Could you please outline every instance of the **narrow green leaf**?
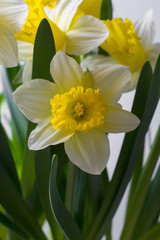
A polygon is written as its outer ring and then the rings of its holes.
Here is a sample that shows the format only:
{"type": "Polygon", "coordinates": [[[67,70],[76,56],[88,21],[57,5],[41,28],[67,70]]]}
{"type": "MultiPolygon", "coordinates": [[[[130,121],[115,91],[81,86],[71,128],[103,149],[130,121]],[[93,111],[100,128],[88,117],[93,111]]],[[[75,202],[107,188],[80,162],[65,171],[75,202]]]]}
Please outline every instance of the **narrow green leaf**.
{"type": "Polygon", "coordinates": [[[129,198],[128,197],[127,216],[128,214],[128,210],[130,207],[130,205],[132,201],[133,196],[135,192],[135,190],[139,181],[139,179],[141,175],[142,169],[143,159],[144,149],[144,145],[141,150],[138,158],[137,161],[133,175],[130,189],[129,198]]]}
{"type": "Polygon", "coordinates": [[[87,179],[85,196],[84,211],[83,216],[84,214],[83,227],[85,236],[87,236],[90,231],[98,213],[102,203],[105,195],[107,194],[108,184],[109,182],[107,173],[106,168],[102,173],[101,175],[93,175],[87,174],[87,179]]]}
{"type": "Polygon", "coordinates": [[[55,48],[54,39],[52,33],[52,31],[48,22],[46,19],[43,19],[40,24],[38,28],[37,34],[35,39],[35,43],[33,57],[33,68],[32,77],[33,79],[38,78],[44,79],[48,80],[53,81],[53,80],[50,73],[50,64],[53,57],[55,53],[55,48]]]}
{"type": "Polygon", "coordinates": [[[65,235],[67,239],[72,240],[82,240],[83,238],[79,228],[78,227],[76,223],[68,211],[65,207],[60,197],[57,187],[57,176],[58,162],[58,158],[55,156],[54,156],[52,161],[52,167],[50,177],[50,187],[49,191],[50,195],[50,199],[52,207],[53,212],[58,223],[65,235]]]}
{"type": "Polygon", "coordinates": [[[31,192],[33,185],[35,181],[35,176],[34,159],[34,151],[30,150],[29,151],[28,144],[28,139],[30,132],[34,129],[35,125],[35,124],[28,121],[27,130],[27,139],[24,147],[25,147],[24,153],[24,157],[22,170],[21,177],[21,184],[24,198],[27,200],[31,192]],[[28,173],[30,173],[30,177],[28,177],[28,173]]]}
{"type": "Polygon", "coordinates": [[[21,237],[21,239],[29,239],[29,238],[18,226],[7,217],[2,213],[0,211],[0,223],[1,223],[5,226],[11,230],[19,237],[21,237]]]}
{"type": "MultiPolygon", "coordinates": [[[[6,77],[6,73],[3,69],[2,74],[2,82],[4,91],[4,95],[7,101],[9,108],[9,109],[11,113],[11,117],[13,124],[14,131],[19,143],[20,149],[24,150],[24,144],[26,140],[27,122],[27,121],[23,115],[19,110],[17,106],[15,104],[13,100],[12,93],[12,88],[7,76],[6,77]]],[[[23,155],[23,151],[21,154],[23,155]]],[[[19,153],[20,155],[20,152],[19,153]]]]}
{"type": "MultiPolygon", "coordinates": [[[[105,233],[106,229],[110,226],[111,220],[117,208],[126,188],[131,177],[141,148],[144,141],[144,138],[149,126],[152,115],[149,119],[143,118],[143,124],[141,120],[141,126],[135,130],[131,132],[126,134],[118,161],[112,180],[108,187],[108,193],[104,200],[91,231],[89,235],[87,240],[93,239],[97,240],[105,233]]],[[[133,105],[132,112],[136,115],[141,119],[142,119],[144,112],[148,106],[146,106],[151,104],[150,100],[146,105],[146,100],[148,95],[151,90],[150,83],[152,75],[151,65],[147,62],[145,63],[140,76],[134,101],[133,105]]],[[[154,79],[154,85],[157,84],[157,79],[154,79]]],[[[152,116],[156,107],[153,107],[152,116]]],[[[159,90],[157,87],[155,95],[159,90]]]]}
{"type": "Polygon", "coordinates": [[[42,205],[39,192],[38,189],[37,183],[35,180],[34,186],[33,184],[32,190],[27,201],[27,203],[29,207],[33,213],[36,218],[37,222],[42,226],[43,222],[47,219],[46,218],[42,205]]]}
{"type": "MultiPolygon", "coordinates": [[[[51,29],[49,24],[47,20],[43,19],[40,24],[38,28],[35,40],[33,56],[33,69],[32,78],[39,78],[51,80],[50,69],[50,63],[55,53],[54,41],[51,29]]],[[[23,193],[26,199],[29,195],[33,186],[35,178],[34,159],[34,151],[29,150],[27,144],[25,144],[25,148],[24,161],[22,173],[22,179],[23,193]],[[30,172],[30,178],[28,178],[28,172],[30,172]]],[[[30,133],[34,128],[35,126],[36,125],[30,122],[28,123],[27,140],[30,133]]]]}
{"type": "Polygon", "coordinates": [[[112,18],[112,1],[110,0],[102,0],[101,9],[101,14],[100,19],[103,20],[107,20],[107,19],[111,20],[112,18]]]}
{"type": "Polygon", "coordinates": [[[149,229],[147,233],[145,234],[140,238],[137,239],[140,240],[152,240],[150,239],[159,240],[160,238],[160,224],[157,224],[154,226],[150,229],[149,229]]]}
{"type": "MultiPolygon", "coordinates": [[[[102,0],[101,9],[100,18],[101,20],[105,20],[109,19],[110,21],[112,18],[112,9],[113,11],[112,6],[112,1],[110,0],[102,0]]],[[[104,56],[108,56],[109,55],[105,50],[100,47],[99,48],[98,53],[104,55],[104,56]]]]}
{"type": "Polygon", "coordinates": [[[14,67],[9,68],[5,69],[7,70],[7,74],[9,78],[11,83],[12,83],[13,80],[18,73],[21,68],[19,65],[14,67]]]}
{"type": "Polygon", "coordinates": [[[36,179],[40,196],[43,208],[47,217],[53,236],[56,239],[60,239],[61,232],[52,212],[51,205],[49,199],[49,179],[51,167],[51,158],[52,160],[50,149],[49,147],[43,150],[35,152],[35,161],[36,179]]]}
{"type": "Polygon", "coordinates": [[[135,228],[136,223],[143,205],[145,200],[150,183],[151,178],[155,167],[159,156],[160,154],[160,149],[159,145],[160,139],[160,126],[159,128],[154,141],[151,148],[146,164],[144,167],[136,189],[131,202],[130,207],[128,210],[128,215],[126,220],[125,225],[123,230],[121,239],[127,240],[128,238],[130,239],[134,239],[133,236],[135,228]]]}
{"type": "Polygon", "coordinates": [[[150,185],[148,193],[145,199],[145,201],[142,209],[139,215],[139,217],[136,223],[135,229],[136,229],[133,234],[133,239],[138,239],[138,235],[139,236],[143,234],[157,221],[160,211],[160,193],[159,189],[160,183],[160,166],[159,168],[154,179],[153,180],[150,185]]]}
{"type": "Polygon", "coordinates": [[[23,199],[18,190],[15,186],[12,180],[1,163],[0,164],[0,203],[5,209],[12,218],[17,225],[27,234],[31,236],[35,239],[42,240],[46,240],[46,238],[39,226],[35,218],[28,207],[26,203],[23,199]]]}
{"type": "MultiPolygon", "coordinates": [[[[75,217],[76,221],[81,229],[83,228],[84,224],[83,218],[84,216],[84,210],[85,198],[86,186],[86,182],[87,174],[83,171],[77,167],[76,168],[76,173],[74,189],[73,208],[73,216],[75,217]]],[[[69,179],[69,176],[68,177],[69,179]]]]}
{"type": "MultiPolygon", "coordinates": [[[[52,59],[55,54],[55,49],[54,40],[50,26],[47,20],[43,19],[40,24],[38,28],[36,36],[35,41],[33,56],[33,68],[32,77],[33,79],[38,78],[44,79],[48,80],[53,81],[53,80],[50,74],[50,64],[52,59]]],[[[35,152],[35,161],[36,181],[37,185],[42,205],[52,231],[52,233],[55,239],[60,239],[59,227],[55,220],[54,216],[52,213],[51,207],[49,199],[49,179],[51,164],[51,155],[50,148],[48,148],[43,150],[35,152]]]]}
{"type": "Polygon", "coordinates": [[[67,181],[66,192],[65,205],[67,209],[71,214],[73,217],[74,215],[74,195],[75,185],[76,171],[76,167],[70,160],[69,164],[69,168],[68,170],[67,181]]]}
{"type": "Polygon", "coordinates": [[[1,123],[2,111],[2,106],[4,101],[4,97],[3,93],[0,93],[0,121],[1,123]]]}
{"type": "Polygon", "coordinates": [[[17,173],[13,158],[8,144],[6,136],[2,126],[0,122],[0,162],[3,166],[12,180],[19,192],[21,192],[20,184],[17,173]]]}

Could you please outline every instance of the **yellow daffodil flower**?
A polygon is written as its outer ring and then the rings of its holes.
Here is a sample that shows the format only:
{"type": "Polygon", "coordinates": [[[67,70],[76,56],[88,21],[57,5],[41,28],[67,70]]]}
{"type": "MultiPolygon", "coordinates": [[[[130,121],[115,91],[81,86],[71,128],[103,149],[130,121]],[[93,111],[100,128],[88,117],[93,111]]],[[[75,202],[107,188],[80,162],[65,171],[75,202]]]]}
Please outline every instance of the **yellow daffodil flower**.
{"type": "Polygon", "coordinates": [[[56,51],[62,50],[71,55],[78,55],[86,53],[98,46],[107,38],[108,32],[107,28],[103,22],[96,18],[92,16],[84,15],[77,19],[72,21],[76,13],[78,6],[81,4],[82,0],[63,0],[59,1],[55,8],[52,9],[52,15],[48,16],[47,17],[44,7],[47,1],[25,0],[29,7],[29,14],[27,19],[23,27],[20,32],[15,36],[19,40],[28,42],[33,44],[35,39],[36,32],[40,22],[43,18],[47,18],[49,22],[53,32],[55,43],[56,51]]]}
{"type": "Polygon", "coordinates": [[[144,15],[144,17],[139,20],[133,25],[131,21],[127,19],[124,20],[120,18],[116,18],[110,21],[110,20],[104,21],[110,33],[108,38],[104,42],[101,47],[111,55],[111,57],[107,57],[100,55],[91,56],[85,60],[82,64],[84,69],[86,67],[92,70],[94,66],[97,66],[102,64],[113,63],[113,64],[118,63],[129,67],[131,74],[131,79],[129,83],[126,87],[126,91],[132,90],[136,87],[137,83],[142,67],[147,60],[151,62],[152,67],[154,68],[158,55],[160,51],[160,43],[153,43],[155,35],[155,24],[153,20],[153,11],[151,10],[144,15]]]}
{"type": "Polygon", "coordinates": [[[21,2],[17,1],[7,1],[1,0],[0,3],[0,64],[4,65],[6,67],[12,67],[17,65],[18,63],[18,51],[16,39],[15,40],[14,34],[20,31],[27,17],[28,13],[28,7],[26,3],[22,1],[21,2]]]}
{"type": "Polygon", "coordinates": [[[127,67],[118,65],[109,65],[105,68],[101,67],[88,73],[84,74],[77,62],[72,58],[68,56],[63,52],[58,52],[53,58],[50,67],[50,71],[55,83],[40,79],[36,79],[23,83],[13,94],[15,102],[26,117],[31,121],[38,124],[36,128],[30,134],[28,142],[29,149],[36,150],[42,149],[50,145],[55,145],[64,142],[65,150],[70,160],[80,168],[85,171],[92,174],[100,174],[106,166],[110,154],[108,138],[106,132],[115,133],[133,131],[139,124],[139,119],[131,113],[122,109],[118,101],[122,93],[125,86],[128,82],[130,78],[130,73],[127,67]]]}

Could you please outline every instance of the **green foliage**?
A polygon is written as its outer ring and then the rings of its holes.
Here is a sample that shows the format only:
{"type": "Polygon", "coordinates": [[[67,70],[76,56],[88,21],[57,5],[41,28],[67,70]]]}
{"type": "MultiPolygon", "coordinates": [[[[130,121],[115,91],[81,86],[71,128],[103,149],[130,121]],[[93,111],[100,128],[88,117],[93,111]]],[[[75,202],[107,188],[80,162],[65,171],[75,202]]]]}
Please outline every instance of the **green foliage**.
{"type": "Polygon", "coordinates": [[[100,19],[105,20],[109,19],[110,21],[112,18],[112,4],[111,0],[102,0],[101,9],[100,19]]]}
{"type": "MultiPolygon", "coordinates": [[[[18,86],[13,86],[13,80],[20,78],[23,69],[19,66],[13,68],[7,69],[7,74],[3,70],[3,78],[4,94],[0,94],[0,118],[1,116],[1,105],[6,101],[11,114],[11,119],[10,124],[12,132],[12,140],[7,136],[1,123],[0,126],[0,222],[4,227],[2,236],[0,231],[0,239],[5,240],[9,236],[9,240],[23,240],[27,239],[44,240],[49,239],[60,240],[68,239],[69,240],[100,240],[104,233],[108,239],[112,239],[111,232],[113,217],[118,207],[123,196],[129,181],[132,181],[128,205],[126,218],[121,239],[125,240],[132,239],[146,240],[153,239],[158,240],[160,233],[160,224],[158,223],[158,217],[160,213],[160,196],[159,192],[160,180],[160,167],[152,179],[152,174],[155,168],[159,154],[159,146],[160,134],[159,129],[153,144],[146,164],[142,168],[143,156],[143,152],[145,145],[145,136],[148,130],[160,96],[160,58],[159,56],[153,75],[150,63],[146,61],[140,75],[132,109],[132,112],[140,118],[141,122],[140,126],[134,131],[126,134],[112,179],[109,181],[106,168],[101,175],[91,175],[84,172],[70,162],[65,152],[63,143],[55,146],[50,146],[45,149],[35,152],[28,149],[27,140],[30,133],[34,128],[35,124],[28,122],[15,105],[12,96],[12,91],[18,86]],[[47,238],[42,229],[43,222],[48,221],[52,236],[47,238]],[[11,232],[8,235],[4,228],[8,228],[11,232]]],[[[55,50],[54,37],[48,21],[44,18],[40,24],[35,39],[33,57],[33,68],[32,79],[38,78],[53,81],[50,72],[50,63],[56,52],[55,50]]],[[[111,0],[103,0],[102,3],[100,16],[102,20],[112,19],[112,4],[111,0]]],[[[72,56],[78,63],[82,57],[77,56],[72,56]]],[[[98,52],[107,55],[100,48],[98,52]]]]}
{"type": "Polygon", "coordinates": [[[80,230],[70,214],[65,207],[64,204],[61,199],[57,188],[57,175],[58,163],[58,159],[55,155],[53,158],[53,160],[52,167],[50,177],[50,198],[53,212],[59,224],[67,239],[74,240],[74,239],[81,240],[83,239],[82,235],[80,231],[80,230]]]}

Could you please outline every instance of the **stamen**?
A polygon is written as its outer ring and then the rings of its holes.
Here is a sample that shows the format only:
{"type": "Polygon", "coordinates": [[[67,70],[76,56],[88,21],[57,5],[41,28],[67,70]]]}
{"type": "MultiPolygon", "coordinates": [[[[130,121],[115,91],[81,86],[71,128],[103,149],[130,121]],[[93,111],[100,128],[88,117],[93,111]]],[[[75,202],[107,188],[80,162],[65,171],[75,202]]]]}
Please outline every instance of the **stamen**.
{"type": "Polygon", "coordinates": [[[79,117],[83,116],[84,112],[84,105],[78,102],[77,101],[77,105],[76,103],[74,110],[75,108],[75,117],[79,117]]]}
{"type": "Polygon", "coordinates": [[[73,88],[69,91],[63,94],[58,94],[54,96],[55,97],[50,100],[50,102],[52,106],[52,112],[53,118],[51,122],[53,126],[54,130],[55,129],[61,128],[62,131],[66,131],[70,130],[85,131],[85,132],[90,130],[93,128],[97,128],[101,126],[104,122],[104,116],[106,115],[107,109],[107,105],[103,102],[103,98],[101,97],[99,93],[99,89],[95,90],[89,88],[85,90],[82,86],[77,86],[77,88],[73,88]]]}

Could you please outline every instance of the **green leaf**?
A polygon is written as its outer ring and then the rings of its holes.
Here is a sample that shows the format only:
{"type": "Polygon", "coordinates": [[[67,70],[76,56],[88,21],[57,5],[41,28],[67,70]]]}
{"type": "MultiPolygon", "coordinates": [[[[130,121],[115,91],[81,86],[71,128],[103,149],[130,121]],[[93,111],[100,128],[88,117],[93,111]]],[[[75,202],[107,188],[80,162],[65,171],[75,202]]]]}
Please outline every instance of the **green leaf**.
{"type": "Polygon", "coordinates": [[[143,169],[136,189],[131,202],[130,207],[128,210],[128,213],[125,224],[122,234],[122,239],[136,239],[133,237],[135,230],[136,232],[135,226],[137,222],[139,216],[145,200],[150,183],[151,178],[157,162],[158,158],[160,154],[160,149],[159,145],[160,139],[160,126],[155,137],[155,138],[150,151],[147,161],[143,169]]]}
{"type": "MultiPolygon", "coordinates": [[[[18,66],[10,68],[5,69],[7,70],[7,74],[11,84],[14,89],[14,91],[17,87],[17,85],[14,85],[14,79],[18,77],[17,76],[21,73],[19,72],[22,72],[22,68],[18,65],[18,66]]],[[[22,77],[21,80],[22,82],[22,77]]],[[[16,82],[19,83],[21,82],[16,82]]]]}
{"type": "MultiPolygon", "coordinates": [[[[33,79],[38,78],[52,80],[50,73],[50,63],[55,53],[54,39],[53,38],[52,31],[48,22],[46,19],[43,19],[39,25],[36,36],[35,41],[33,55],[33,68],[32,77],[33,79]]],[[[26,199],[29,195],[33,186],[35,178],[34,159],[34,151],[29,150],[27,144],[25,144],[25,148],[24,163],[22,173],[22,179],[23,193],[26,199]],[[30,178],[28,178],[28,172],[30,172],[30,178]]],[[[35,124],[34,124],[30,122],[28,124],[27,139],[28,139],[30,132],[35,128],[35,124]]]]}
{"type": "MultiPolygon", "coordinates": [[[[53,81],[53,80],[50,74],[50,64],[52,59],[55,54],[55,49],[54,40],[50,26],[47,20],[43,19],[40,24],[38,28],[35,40],[34,50],[33,57],[33,68],[32,77],[33,79],[38,78],[44,79],[48,80],[53,81]]],[[[41,201],[44,211],[46,215],[52,231],[53,237],[54,235],[55,239],[60,239],[59,236],[59,227],[55,220],[54,216],[53,216],[49,199],[49,179],[51,164],[51,155],[50,148],[48,148],[43,150],[35,152],[35,161],[36,181],[41,201]]]]}
{"type": "Polygon", "coordinates": [[[27,140],[25,144],[24,157],[22,170],[21,179],[21,184],[24,198],[27,200],[31,192],[33,185],[35,181],[35,176],[34,159],[34,151],[30,150],[29,151],[28,144],[28,139],[30,132],[34,129],[35,125],[35,124],[28,121],[27,134],[27,140]],[[30,173],[30,177],[28,177],[28,173],[30,173]]]}
{"type": "Polygon", "coordinates": [[[150,239],[159,240],[160,238],[160,224],[157,224],[154,226],[150,229],[149,229],[147,233],[145,234],[140,238],[137,239],[140,240],[152,240],[150,239]]]}
{"type": "MultiPolygon", "coordinates": [[[[94,223],[87,240],[95,239],[96,240],[100,238],[105,232],[108,227],[109,227],[114,214],[118,206],[126,188],[131,177],[141,148],[143,144],[145,135],[147,131],[158,101],[158,98],[156,99],[155,106],[153,106],[152,111],[149,116],[146,117],[146,112],[148,108],[152,103],[153,99],[151,99],[151,94],[155,96],[159,94],[159,89],[157,81],[160,81],[160,80],[154,77],[151,86],[150,85],[152,74],[151,66],[148,61],[147,63],[145,63],[140,76],[134,101],[133,105],[132,112],[136,115],[141,119],[141,123],[140,127],[135,130],[131,132],[126,134],[116,168],[111,182],[108,188],[108,194],[104,200],[100,210],[94,223]],[[154,89],[156,85],[156,90],[154,89]],[[147,103],[145,102],[147,98],[147,103]]],[[[159,59],[157,64],[159,64],[160,59],[159,59]]]]}
{"type": "Polygon", "coordinates": [[[139,217],[136,223],[135,230],[136,228],[136,230],[133,235],[133,239],[136,239],[145,232],[154,224],[158,217],[160,212],[160,193],[159,189],[160,183],[160,166],[159,168],[154,179],[153,180],[150,185],[149,190],[144,202],[143,207],[139,215],[139,217]]]}
{"type": "Polygon", "coordinates": [[[42,205],[39,192],[38,189],[37,183],[35,180],[34,186],[33,184],[32,190],[27,201],[27,203],[29,207],[33,213],[36,218],[36,219],[40,225],[41,227],[43,223],[46,219],[44,211],[42,205]]]}
{"type": "Polygon", "coordinates": [[[50,226],[52,231],[53,237],[56,239],[60,239],[61,232],[57,223],[52,212],[51,205],[49,199],[49,180],[51,165],[51,160],[52,160],[51,156],[50,147],[47,148],[43,150],[35,152],[35,161],[36,179],[38,188],[42,204],[44,210],[48,220],[50,226]]]}
{"type": "Polygon", "coordinates": [[[1,123],[2,111],[2,106],[4,101],[4,97],[3,93],[0,93],[0,121],[1,123]]]}
{"type": "Polygon", "coordinates": [[[101,9],[101,14],[100,19],[103,20],[107,20],[107,19],[111,20],[112,18],[112,1],[110,0],[102,0],[101,9]]]}
{"type": "MultiPolygon", "coordinates": [[[[81,229],[83,228],[84,224],[83,218],[84,216],[84,210],[85,198],[86,186],[86,182],[87,174],[77,167],[75,165],[76,170],[74,187],[73,196],[73,205],[72,210],[74,218],[75,216],[76,221],[81,229]]],[[[68,179],[69,182],[69,175],[67,175],[68,179]]],[[[87,221],[87,218],[86,219],[87,221]]]]}
{"type": "Polygon", "coordinates": [[[32,214],[26,203],[23,199],[15,185],[3,166],[0,161],[0,203],[5,209],[12,218],[17,225],[27,234],[31,236],[35,239],[42,240],[46,240],[45,236],[41,230],[35,218],[32,214]]]}
{"type": "Polygon", "coordinates": [[[0,164],[3,165],[3,166],[12,180],[15,186],[18,190],[20,193],[21,191],[20,184],[17,173],[13,158],[12,157],[12,156],[7,140],[5,133],[1,124],[0,125],[0,164]]]}
{"type": "Polygon", "coordinates": [[[0,211],[0,223],[1,223],[5,226],[11,230],[19,237],[21,237],[21,239],[29,239],[29,238],[18,226],[7,217],[2,213],[0,211]]]}
{"type": "Polygon", "coordinates": [[[128,210],[130,207],[130,205],[132,201],[133,196],[135,192],[135,190],[139,181],[140,176],[141,176],[143,161],[144,150],[144,146],[143,146],[140,152],[139,156],[137,160],[137,164],[136,164],[132,179],[130,190],[128,201],[127,212],[128,215],[128,210]]]}
{"type": "Polygon", "coordinates": [[[107,193],[108,185],[109,182],[107,173],[106,168],[102,173],[101,175],[96,175],[86,174],[87,181],[85,188],[85,195],[84,209],[82,213],[80,214],[83,214],[83,221],[82,219],[83,225],[83,231],[85,236],[87,236],[90,231],[98,213],[101,205],[103,201],[104,197],[107,193]]]}
{"type": "Polygon", "coordinates": [[[23,165],[24,147],[26,139],[27,121],[18,108],[15,104],[13,100],[12,93],[12,88],[10,84],[9,80],[3,68],[2,70],[2,82],[4,90],[4,96],[7,102],[11,115],[11,120],[10,124],[12,132],[12,135],[13,139],[8,139],[15,163],[19,174],[21,173],[22,163],[23,165]]]}
{"type": "MultiPolygon", "coordinates": [[[[102,0],[101,9],[100,18],[101,20],[105,20],[109,19],[110,21],[112,18],[112,9],[113,11],[112,6],[112,1],[110,0],[102,0]]],[[[104,56],[108,56],[109,55],[105,50],[100,47],[99,48],[98,53],[104,55],[104,56]]]]}
{"type": "Polygon", "coordinates": [[[53,212],[58,223],[65,235],[67,239],[72,240],[82,240],[83,238],[81,232],[76,223],[64,205],[60,197],[57,187],[57,175],[58,163],[58,159],[55,155],[53,158],[53,159],[50,177],[50,187],[49,191],[50,195],[50,199],[52,207],[53,212]]]}
{"type": "Polygon", "coordinates": [[[55,50],[54,37],[53,39],[52,31],[48,22],[46,19],[43,19],[40,24],[38,28],[37,34],[35,40],[34,50],[33,55],[33,68],[32,77],[33,79],[38,78],[44,79],[48,80],[53,81],[53,80],[50,73],[50,64],[53,57],[56,51],[55,50]]]}
{"type": "Polygon", "coordinates": [[[27,141],[26,140],[27,122],[25,118],[19,110],[17,106],[15,104],[13,100],[12,93],[12,88],[9,81],[8,82],[8,77],[7,77],[5,72],[3,70],[2,73],[2,82],[4,91],[4,95],[7,101],[9,108],[9,109],[11,113],[11,118],[13,123],[14,131],[19,143],[20,147],[20,149],[23,149],[25,141],[27,141]]]}

